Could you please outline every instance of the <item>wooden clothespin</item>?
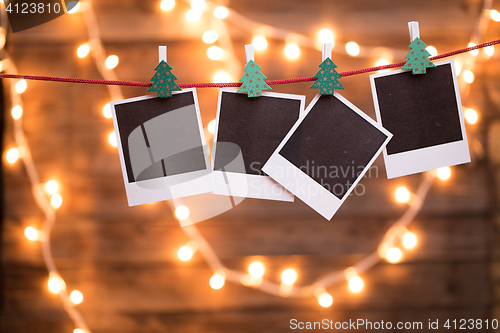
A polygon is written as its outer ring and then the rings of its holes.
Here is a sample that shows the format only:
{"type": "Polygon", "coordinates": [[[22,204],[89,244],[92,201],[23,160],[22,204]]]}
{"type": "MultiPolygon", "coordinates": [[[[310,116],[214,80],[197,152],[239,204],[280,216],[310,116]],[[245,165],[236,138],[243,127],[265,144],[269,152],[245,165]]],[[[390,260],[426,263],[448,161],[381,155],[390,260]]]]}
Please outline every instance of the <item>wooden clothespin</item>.
{"type": "Polygon", "coordinates": [[[254,58],[254,46],[251,44],[247,44],[249,45],[245,45],[245,49],[246,63],[250,62],[251,61],[255,61],[254,58]]]}
{"type": "Polygon", "coordinates": [[[420,38],[419,27],[419,23],[416,21],[415,21],[408,22],[408,23],[410,38],[410,42],[414,42],[412,41],[416,38],[420,38]]]}
{"type": "Polygon", "coordinates": [[[332,50],[333,46],[332,43],[325,43],[323,44],[322,45],[322,61],[327,60],[325,59],[330,58],[331,60],[332,54],[332,50]]]}
{"type": "Polygon", "coordinates": [[[159,63],[163,62],[161,61],[167,62],[167,47],[165,46],[159,46],[159,63]]]}

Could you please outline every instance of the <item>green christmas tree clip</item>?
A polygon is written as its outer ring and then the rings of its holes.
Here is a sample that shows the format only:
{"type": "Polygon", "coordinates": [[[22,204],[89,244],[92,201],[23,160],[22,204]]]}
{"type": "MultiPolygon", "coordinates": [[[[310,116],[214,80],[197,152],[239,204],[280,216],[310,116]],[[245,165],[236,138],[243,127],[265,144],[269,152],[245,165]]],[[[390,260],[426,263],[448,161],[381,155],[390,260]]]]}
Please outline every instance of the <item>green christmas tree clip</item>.
{"type": "Polygon", "coordinates": [[[254,52],[253,45],[249,44],[250,45],[245,45],[245,49],[247,64],[243,69],[246,73],[239,79],[242,84],[237,93],[247,93],[249,97],[257,97],[261,96],[263,90],[268,90],[273,89],[263,80],[267,78],[260,70],[261,68],[258,64],[254,62],[254,52]]]}
{"type": "Polygon", "coordinates": [[[409,46],[411,50],[408,53],[404,58],[408,59],[402,69],[411,69],[413,74],[425,74],[427,68],[436,67],[428,57],[432,55],[426,50],[426,45],[419,37],[419,31],[418,22],[409,22],[410,38],[412,41],[409,46]]]}
{"type": "Polygon", "coordinates": [[[171,72],[172,68],[166,61],[166,46],[159,46],[159,64],[155,67],[156,74],[152,77],[150,81],[153,81],[152,85],[146,92],[157,92],[157,96],[163,98],[172,96],[172,91],[179,91],[182,89],[174,82],[178,78],[171,72]]]}
{"type": "Polygon", "coordinates": [[[318,66],[321,68],[314,77],[317,79],[314,84],[312,84],[310,88],[320,89],[320,94],[325,95],[333,95],[335,89],[344,89],[339,80],[341,77],[336,70],[337,66],[335,64],[331,59],[332,43],[323,44],[323,62],[318,66]]]}

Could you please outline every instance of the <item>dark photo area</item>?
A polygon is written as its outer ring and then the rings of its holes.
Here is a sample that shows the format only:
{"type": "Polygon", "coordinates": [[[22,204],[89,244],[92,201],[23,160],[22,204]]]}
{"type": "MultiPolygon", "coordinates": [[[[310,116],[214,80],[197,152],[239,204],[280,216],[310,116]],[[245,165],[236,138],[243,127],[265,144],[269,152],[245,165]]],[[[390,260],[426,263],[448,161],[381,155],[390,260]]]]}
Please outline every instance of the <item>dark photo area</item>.
{"type": "Polygon", "coordinates": [[[342,199],[369,163],[385,142],[388,136],[364,119],[347,105],[334,96],[322,95],[314,105],[299,126],[278,153],[338,198],[342,199]]]}
{"type": "Polygon", "coordinates": [[[454,85],[451,64],[444,64],[436,67],[427,69],[427,73],[422,75],[414,75],[411,71],[380,77],[374,79],[381,117],[382,125],[394,135],[386,148],[389,155],[458,141],[463,139],[457,103],[457,98],[454,85]]]}

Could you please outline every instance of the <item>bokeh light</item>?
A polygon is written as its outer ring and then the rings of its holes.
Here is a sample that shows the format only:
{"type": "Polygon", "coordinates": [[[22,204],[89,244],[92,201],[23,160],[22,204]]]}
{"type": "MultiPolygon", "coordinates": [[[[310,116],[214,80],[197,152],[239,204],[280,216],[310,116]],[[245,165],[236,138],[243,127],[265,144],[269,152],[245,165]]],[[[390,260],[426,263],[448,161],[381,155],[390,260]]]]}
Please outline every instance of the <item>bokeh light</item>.
{"type": "Polygon", "coordinates": [[[359,54],[360,50],[360,48],[358,44],[354,42],[350,42],[346,44],[346,51],[349,55],[353,56],[357,56],[359,54]]]}
{"type": "Polygon", "coordinates": [[[286,56],[292,59],[293,59],[297,58],[300,54],[300,48],[295,44],[287,44],[285,48],[285,52],[286,56]]]}

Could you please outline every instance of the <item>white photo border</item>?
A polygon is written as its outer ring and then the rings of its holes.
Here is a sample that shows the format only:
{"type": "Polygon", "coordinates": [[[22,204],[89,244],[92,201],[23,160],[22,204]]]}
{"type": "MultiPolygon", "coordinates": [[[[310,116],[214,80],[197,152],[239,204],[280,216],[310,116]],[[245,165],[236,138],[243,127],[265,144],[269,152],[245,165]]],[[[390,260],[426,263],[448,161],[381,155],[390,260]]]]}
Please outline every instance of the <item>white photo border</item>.
{"type": "Polygon", "coordinates": [[[172,95],[189,93],[193,95],[194,103],[196,111],[199,131],[203,150],[206,169],[189,172],[181,174],[129,183],[127,170],[124,157],[122,144],[120,138],[120,129],[117,121],[115,105],[123,104],[156,98],[154,95],[146,95],[118,101],[114,101],[110,103],[112,113],[113,123],[117,140],[117,144],[127,197],[129,206],[134,206],[154,202],[213,192],[214,187],[208,149],[203,129],[201,117],[196,90],[195,88],[187,88],[180,91],[173,91],[172,95]],[[154,189],[155,185],[161,180],[166,185],[166,189],[154,189]]]}
{"type": "MultiPolygon", "coordinates": [[[[290,192],[274,181],[271,177],[263,175],[256,175],[239,173],[213,170],[213,176],[215,188],[213,193],[221,195],[260,199],[294,202],[294,197],[290,192]]],[[[238,89],[230,88],[220,88],[218,102],[216,120],[216,124],[213,143],[212,160],[212,169],[215,165],[215,161],[219,128],[220,114],[222,95],[225,92],[237,94],[238,89]]],[[[300,101],[299,120],[304,116],[305,99],[305,95],[300,95],[270,92],[262,92],[262,96],[299,100],[300,101]]]]}
{"type": "Polygon", "coordinates": [[[329,221],[330,220],[366,173],[392,137],[392,134],[342,96],[336,90],[333,96],[352,110],[388,137],[387,138],[372,157],[365,167],[342,198],[340,199],[326,189],[281,155],[279,153],[288,140],[299,127],[302,122],[320,98],[322,94],[317,94],[305,110],[304,115],[292,128],[268,161],[264,166],[262,170],[329,221]],[[293,172],[283,174],[281,170],[293,170],[293,172]]]}
{"type": "MultiPolygon", "coordinates": [[[[437,66],[448,65],[451,67],[452,76],[459,116],[462,135],[462,140],[414,150],[393,154],[388,154],[385,147],[383,153],[386,169],[388,179],[395,178],[408,175],[427,171],[443,167],[471,162],[462,107],[456,73],[454,59],[449,60],[433,63],[437,66]]],[[[383,127],[376,89],[375,80],[377,78],[412,71],[399,69],[384,73],[379,73],[370,75],[371,87],[377,120],[383,127]]],[[[422,76],[427,74],[418,74],[422,76]]]]}

